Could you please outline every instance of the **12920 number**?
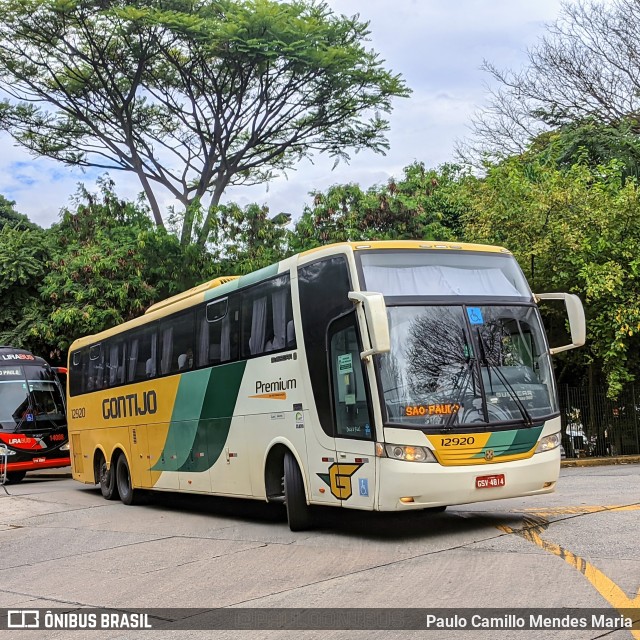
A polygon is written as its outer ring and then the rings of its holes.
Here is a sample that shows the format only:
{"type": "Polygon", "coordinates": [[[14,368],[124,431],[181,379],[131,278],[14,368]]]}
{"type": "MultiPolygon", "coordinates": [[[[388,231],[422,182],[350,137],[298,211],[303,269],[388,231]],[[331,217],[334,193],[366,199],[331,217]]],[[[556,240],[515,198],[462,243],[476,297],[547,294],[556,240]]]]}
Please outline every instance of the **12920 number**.
{"type": "Polygon", "coordinates": [[[450,437],[442,438],[440,443],[442,447],[451,446],[469,446],[475,444],[475,438],[471,436],[467,437],[450,437]]]}

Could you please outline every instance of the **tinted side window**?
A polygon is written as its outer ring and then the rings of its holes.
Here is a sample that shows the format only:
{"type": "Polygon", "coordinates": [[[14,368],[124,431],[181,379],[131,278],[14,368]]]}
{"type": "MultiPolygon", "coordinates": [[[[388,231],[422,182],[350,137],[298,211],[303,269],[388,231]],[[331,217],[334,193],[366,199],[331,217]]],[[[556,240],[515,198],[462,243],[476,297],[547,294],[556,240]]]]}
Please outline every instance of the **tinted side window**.
{"type": "Polygon", "coordinates": [[[88,349],[85,348],[74,352],[70,355],[69,384],[70,395],[75,396],[83,393],[86,391],[85,386],[86,386],[88,362],[88,349]]]}
{"type": "Polygon", "coordinates": [[[290,278],[287,274],[260,284],[246,291],[242,295],[241,352],[241,357],[247,358],[265,353],[295,348],[295,336],[291,301],[290,278]]]}
{"type": "Polygon", "coordinates": [[[192,311],[181,315],[171,317],[161,322],[159,326],[160,344],[160,371],[161,375],[176,373],[193,369],[195,365],[194,356],[194,327],[195,313],[192,311]]]}
{"type": "Polygon", "coordinates": [[[215,365],[221,363],[221,353],[222,331],[223,320],[227,316],[228,310],[228,299],[226,299],[212,302],[198,310],[196,318],[197,339],[196,346],[196,367],[202,367],[215,365]]]}
{"type": "Polygon", "coordinates": [[[86,391],[90,392],[99,390],[105,387],[105,372],[104,351],[102,343],[94,345],[92,345],[89,349],[88,377],[86,391]]]}
{"type": "Polygon", "coordinates": [[[157,355],[158,351],[157,346],[157,335],[156,333],[157,325],[152,324],[133,332],[127,336],[126,351],[127,356],[126,363],[126,375],[128,383],[140,381],[153,377],[157,374],[157,355]]]}
{"type": "Polygon", "coordinates": [[[332,435],[331,395],[326,342],[328,326],[333,319],[353,308],[353,303],[346,297],[351,288],[346,258],[342,255],[318,261],[300,268],[298,272],[301,311],[305,344],[310,377],[317,409],[323,429],[327,434],[332,435]]]}
{"type": "Polygon", "coordinates": [[[106,342],[104,346],[105,354],[105,367],[106,371],[105,378],[106,386],[112,387],[126,383],[125,341],[121,338],[119,339],[111,339],[106,342]]]}

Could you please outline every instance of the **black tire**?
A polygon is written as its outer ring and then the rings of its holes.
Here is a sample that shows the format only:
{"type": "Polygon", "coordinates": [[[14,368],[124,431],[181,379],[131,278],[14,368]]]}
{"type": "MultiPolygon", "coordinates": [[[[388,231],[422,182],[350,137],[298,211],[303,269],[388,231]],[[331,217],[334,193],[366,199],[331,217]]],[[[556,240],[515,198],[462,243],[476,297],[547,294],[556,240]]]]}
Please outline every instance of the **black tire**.
{"type": "Polygon", "coordinates": [[[312,520],[309,506],[307,504],[302,475],[298,465],[292,453],[288,452],[284,458],[284,488],[285,502],[289,527],[291,531],[303,531],[311,527],[312,520]]]}
{"type": "Polygon", "coordinates": [[[442,505],[440,506],[430,507],[423,510],[424,513],[440,513],[444,512],[447,508],[447,506],[446,505],[442,505]]]}
{"type": "Polygon", "coordinates": [[[127,460],[124,454],[121,454],[117,460],[115,473],[117,490],[121,501],[126,505],[131,505],[135,503],[136,495],[136,491],[132,488],[130,472],[127,460]]]}
{"type": "Polygon", "coordinates": [[[104,457],[101,453],[96,460],[96,474],[102,495],[106,500],[116,500],[119,496],[116,484],[114,464],[113,463],[109,469],[104,457]]]}
{"type": "Polygon", "coordinates": [[[24,479],[26,475],[26,471],[15,471],[13,472],[7,472],[6,478],[7,484],[15,484],[20,482],[24,479]]]}

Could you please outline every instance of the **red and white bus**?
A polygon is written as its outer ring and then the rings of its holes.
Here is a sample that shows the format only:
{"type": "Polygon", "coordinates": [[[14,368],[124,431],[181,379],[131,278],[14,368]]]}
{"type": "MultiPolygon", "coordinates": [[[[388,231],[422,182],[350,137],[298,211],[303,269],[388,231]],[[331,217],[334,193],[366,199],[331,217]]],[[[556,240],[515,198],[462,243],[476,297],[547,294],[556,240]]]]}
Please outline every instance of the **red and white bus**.
{"type": "Polygon", "coordinates": [[[70,459],[64,389],[55,370],[43,359],[34,355],[28,351],[7,346],[0,346],[0,480],[12,483],[21,481],[28,471],[70,466],[70,459]]]}

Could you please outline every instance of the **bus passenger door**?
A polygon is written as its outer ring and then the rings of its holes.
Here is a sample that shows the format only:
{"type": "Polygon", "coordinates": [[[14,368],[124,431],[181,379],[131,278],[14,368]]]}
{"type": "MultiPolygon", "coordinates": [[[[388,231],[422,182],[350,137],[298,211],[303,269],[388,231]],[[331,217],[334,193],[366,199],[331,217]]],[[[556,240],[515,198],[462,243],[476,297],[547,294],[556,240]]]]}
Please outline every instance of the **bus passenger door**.
{"type": "Polygon", "coordinates": [[[375,495],[375,446],[374,429],[371,415],[365,370],[360,357],[362,349],[358,339],[355,313],[350,313],[332,324],[329,331],[329,351],[335,431],[336,453],[336,463],[330,471],[331,489],[333,494],[341,499],[343,506],[364,509],[373,509],[375,495]]]}

